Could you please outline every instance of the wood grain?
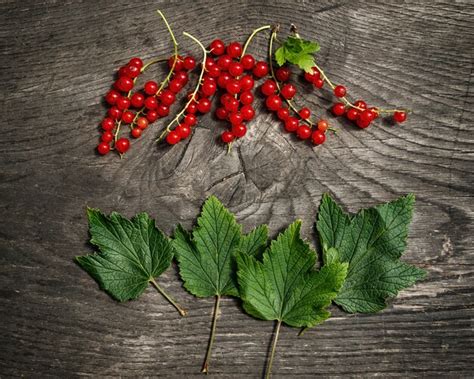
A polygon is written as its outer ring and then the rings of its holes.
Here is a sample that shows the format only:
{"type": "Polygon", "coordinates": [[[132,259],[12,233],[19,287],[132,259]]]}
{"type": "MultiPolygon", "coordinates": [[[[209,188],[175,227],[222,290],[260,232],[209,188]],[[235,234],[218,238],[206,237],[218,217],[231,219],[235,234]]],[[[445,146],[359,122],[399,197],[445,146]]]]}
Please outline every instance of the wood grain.
{"type": "MultiPolygon", "coordinates": [[[[90,252],[85,215],[87,205],[131,215],[144,210],[156,217],[158,225],[169,233],[177,222],[191,226],[206,195],[215,194],[234,211],[247,230],[259,223],[268,222],[273,235],[297,217],[303,219],[303,235],[315,243],[312,227],[322,192],[330,192],[351,212],[413,191],[417,197],[416,212],[410,234],[406,260],[429,270],[428,279],[403,293],[378,315],[348,315],[334,307],[331,320],[298,338],[295,330],[283,327],[273,377],[472,377],[474,369],[473,296],[474,259],[473,196],[473,117],[474,5],[472,1],[401,2],[287,1],[113,1],[5,1],[0,2],[2,141],[0,145],[0,318],[0,376],[40,377],[119,376],[181,378],[199,376],[210,327],[213,299],[195,299],[182,288],[174,266],[159,282],[191,312],[183,319],[150,287],[140,300],[119,305],[98,289],[96,283],[72,261],[74,256],[90,252]],[[99,121],[106,110],[100,100],[111,84],[113,71],[135,54],[146,59],[170,54],[171,48],[166,30],[154,11],[158,6],[169,18],[184,50],[198,55],[198,48],[180,35],[184,29],[208,44],[214,37],[242,41],[256,26],[279,22],[285,31],[293,21],[302,35],[320,41],[319,62],[336,82],[345,83],[351,94],[380,106],[404,105],[415,112],[402,127],[379,122],[364,132],[341,120],[330,120],[341,132],[322,146],[314,149],[283,133],[277,121],[258,104],[258,115],[247,136],[227,155],[215,140],[224,127],[209,116],[204,117],[191,140],[172,148],[152,143],[163,123],[151,128],[122,161],[112,154],[102,159],[94,155],[99,121]]],[[[273,325],[250,318],[241,311],[237,301],[224,298],[211,371],[216,378],[261,378],[273,325]]],[[[331,101],[330,92],[310,92],[299,82],[300,100],[324,115],[331,101]]],[[[267,44],[263,35],[250,47],[253,54],[264,59],[267,44]]],[[[157,68],[153,75],[160,77],[164,70],[157,68]]]]}

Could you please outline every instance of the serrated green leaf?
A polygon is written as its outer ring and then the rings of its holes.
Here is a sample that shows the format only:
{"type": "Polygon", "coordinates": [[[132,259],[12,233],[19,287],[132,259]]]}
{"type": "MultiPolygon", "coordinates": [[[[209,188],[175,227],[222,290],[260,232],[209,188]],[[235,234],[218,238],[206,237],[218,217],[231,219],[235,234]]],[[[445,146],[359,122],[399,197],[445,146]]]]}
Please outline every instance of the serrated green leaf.
{"type": "Polygon", "coordinates": [[[319,272],[314,270],[316,259],[316,253],[300,237],[301,222],[297,221],[289,226],[270,246],[265,252],[261,261],[252,256],[239,253],[237,257],[238,271],[238,279],[244,308],[246,312],[255,317],[265,320],[278,320],[295,327],[311,327],[324,321],[330,314],[326,309],[337,294],[345,279],[347,264],[341,263],[336,258],[330,263],[322,267],[319,272]]]}
{"type": "Polygon", "coordinates": [[[344,212],[329,195],[324,195],[320,207],[317,223],[317,229],[323,246],[336,248],[340,253],[342,261],[350,263],[347,278],[335,302],[348,312],[370,313],[379,311],[386,307],[386,300],[397,295],[399,291],[412,285],[425,276],[425,271],[405,263],[399,260],[405,250],[408,229],[412,216],[414,201],[414,196],[410,194],[388,203],[372,208],[362,210],[352,217],[344,212]]]}
{"type": "Polygon", "coordinates": [[[285,48],[286,47],[282,46],[275,51],[275,58],[278,65],[281,66],[285,64],[286,60],[286,55],[285,48]]]}
{"type": "Polygon", "coordinates": [[[241,237],[239,245],[237,250],[247,255],[252,256],[259,257],[267,246],[268,236],[268,229],[267,225],[261,225],[256,228],[246,235],[241,237]]]}
{"type": "Polygon", "coordinates": [[[293,36],[289,36],[286,41],[284,41],[281,47],[276,50],[275,54],[275,58],[279,66],[283,66],[287,62],[298,66],[302,69],[308,72],[312,72],[312,68],[315,64],[314,58],[313,54],[320,50],[319,43],[309,41],[293,36]]]}

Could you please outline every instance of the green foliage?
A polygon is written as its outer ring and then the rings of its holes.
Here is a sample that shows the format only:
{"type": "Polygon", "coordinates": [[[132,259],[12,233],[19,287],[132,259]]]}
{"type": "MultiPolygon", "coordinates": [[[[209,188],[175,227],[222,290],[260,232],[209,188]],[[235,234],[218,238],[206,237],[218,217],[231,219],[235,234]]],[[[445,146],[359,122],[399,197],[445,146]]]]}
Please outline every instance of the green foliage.
{"type": "Polygon", "coordinates": [[[293,36],[289,36],[275,52],[275,58],[278,65],[281,66],[288,62],[289,63],[297,65],[306,72],[312,72],[312,68],[315,64],[314,58],[314,54],[320,50],[320,47],[318,43],[309,41],[293,36]]]}

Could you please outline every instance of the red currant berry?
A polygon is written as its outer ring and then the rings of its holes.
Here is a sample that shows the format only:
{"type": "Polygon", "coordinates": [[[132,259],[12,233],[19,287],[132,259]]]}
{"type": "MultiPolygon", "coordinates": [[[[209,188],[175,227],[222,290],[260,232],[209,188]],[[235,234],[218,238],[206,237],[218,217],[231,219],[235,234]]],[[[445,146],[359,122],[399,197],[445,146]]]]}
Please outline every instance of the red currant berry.
{"type": "Polygon", "coordinates": [[[302,125],[300,126],[299,126],[296,132],[296,133],[298,137],[299,138],[303,140],[310,138],[312,132],[310,127],[306,125],[302,125]]]}
{"type": "Polygon", "coordinates": [[[207,75],[211,78],[218,78],[221,73],[221,72],[220,68],[216,65],[211,67],[210,67],[207,72],[207,75]]]}
{"type": "Polygon", "coordinates": [[[229,115],[229,122],[233,125],[238,125],[242,123],[243,121],[243,117],[241,113],[239,112],[234,112],[229,115]]]}
{"type": "Polygon", "coordinates": [[[111,90],[106,94],[105,98],[106,102],[110,105],[115,105],[117,100],[122,96],[115,90],[111,90]]]}
{"type": "Polygon", "coordinates": [[[283,82],[288,81],[291,75],[291,71],[288,67],[284,66],[277,69],[275,73],[278,81],[283,82]]]}
{"type": "Polygon", "coordinates": [[[318,78],[314,80],[313,83],[316,88],[321,89],[324,85],[324,80],[322,78],[318,78]]]}
{"type": "Polygon", "coordinates": [[[137,92],[133,94],[130,100],[131,100],[131,105],[136,108],[140,108],[143,107],[144,103],[145,97],[141,92],[137,92]]]}
{"type": "Polygon", "coordinates": [[[118,76],[119,78],[123,76],[127,76],[128,74],[127,66],[124,66],[120,68],[118,72],[118,76]]]}
{"type": "Polygon", "coordinates": [[[370,121],[369,121],[366,119],[361,119],[360,115],[359,117],[356,121],[356,123],[358,127],[363,129],[368,127],[370,125],[370,121]]]}
{"type": "Polygon", "coordinates": [[[154,81],[147,81],[144,85],[144,92],[148,95],[155,95],[158,89],[158,84],[154,81]]]}
{"type": "Polygon", "coordinates": [[[100,155],[105,155],[110,152],[110,147],[108,143],[102,142],[97,146],[97,150],[100,155]]]}
{"type": "Polygon", "coordinates": [[[167,106],[168,106],[172,105],[175,101],[175,94],[172,92],[168,90],[164,90],[161,94],[160,97],[161,103],[167,106]]]}
{"type": "Polygon", "coordinates": [[[263,61],[260,61],[255,64],[255,65],[252,72],[254,73],[252,74],[258,78],[261,78],[265,76],[269,73],[269,67],[267,63],[263,61]]]}
{"type": "Polygon", "coordinates": [[[104,142],[108,143],[112,141],[114,138],[114,137],[113,133],[109,131],[105,131],[101,136],[101,141],[104,142]]]}
{"type": "Polygon", "coordinates": [[[230,113],[238,111],[239,107],[239,101],[236,99],[232,97],[231,98],[231,99],[225,103],[224,108],[230,113]]]}
{"type": "Polygon", "coordinates": [[[149,125],[149,121],[144,117],[140,117],[136,120],[136,124],[138,128],[142,130],[146,129],[149,125]]]}
{"type": "Polygon", "coordinates": [[[362,100],[357,100],[354,104],[354,106],[363,110],[365,110],[367,108],[367,104],[362,100]]]}
{"type": "Polygon", "coordinates": [[[235,77],[237,77],[241,76],[244,70],[244,69],[243,65],[239,62],[232,62],[229,66],[229,74],[230,74],[235,77]]]}
{"type": "Polygon", "coordinates": [[[141,129],[137,127],[131,130],[131,134],[133,138],[139,138],[142,134],[142,129],[141,129]]]}
{"type": "Polygon", "coordinates": [[[237,138],[240,138],[246,135],[247,129],[245,125],[244,124],[240,124],[238,125],[233,125],[231,129],[231,133],[237,138]]]}
{"type": "Polygon", "coordinates": [[[328,129],[329,125],[327,121],[323,119],[321,119],[317,124],[317,126],[318,130],[324,133],[328,129]]]}
{"type": "Polygon", "coordinates": [[[229,94],[233,95],[238,94],[241,90],[241,86],[239,80],[235,79],[231,79],[227,84],[226,86],[226,90],[229,94]]]}
{"type": "Polygon", "coordinates": [[[225,51],[225,45],[223,41],[218,39],[217,39],[213,41],[212,41],[209,47],[210,50],[213,55],[218,56],[222,55],[225,51]]]}
{"type": "Polygon", "coordinates": [[[186,114],[185,118],[184,119],[184,123],[190,127],[191,127],[197,124],[197,117],[193,114],[186,114]]]}
{"type": "Polygon", "coordinates": [[[346,116],[349,120],[353,121],[357,119],[360,113],[357,109],[353,108],[351,108],[347,111],[346,116]]]}
{"type": "Polygon", "coordinates": [[[193,114],[195,114],[197,111],[197,103],[195,102],[191,102],[186,108],[186,113],[193,114]]]}
{"type": "Polygon", "coordinates": [[[288,100],[293,98],[295,95],[297,91],[296,87],[292,84],[285,84],[281,89],[281,94],[284,98],[288,100]]]}
{"type": "Polygon", "coordinates": [[[216,109],[215,114],[218,119],[223,120],[227,119],[228,113],[228,112],[224,107],[220,107],[216,109]]]}
{"type": "Polygon", "coordinates": [[[127,72],[127,76],[128,76],[133,79],[134,78],[138,77],[140,73],[141,72],[140,67],[130,64],[126,67],[127,72]]]}
{"type": "Polygon", "coordinates": [[[156,121],[159,117],[159,115],[157,111],[155,110],[149,110],[146,115],[146,119],[147,119],[149,123],[152,123],[156,121]]]}
{"type": "Polygon", "coordinates": [[[225,88],[230,79],[232,79],[232,76],[226,72],[221,72],[217,80],[217,85],[221,88],[225,88]]]}
{"type": "Polygon", "coordinates": [[[180,140],[181,139],[177,131],[175,130],[171,130],[166,137],[166,140],[168,144],[173,145],[177,144],[180,140]]]}
{"type": "Polygon", "coordinates": [[[115,126],[115,122],[113,118],[106,118],[102,121],[101,126],[104,131],[109,131],[113,130],[114,126],[115,126]]]}
{"type": "Polygon", "coordinates": [[[157,112],[160,117],[165,117],[169,115],[169,107],[163,104],[159,104],[157,108],[157,112]]]}
{"type": "Polygon", "coordinates": [[[130,58],[129,65],[133,65],[138,67],[140,70],[143,66],[143,62],[142,59],[138,58],[139,57],[135,57],[131,59],[130,58]]]}
{"type": "Polygon", "coordinates": [[[200,113],[208,113],[211,109],[211,101],[207,98],[202,98],[200,99],[199,99],[197,104],[197,108],[200,113]]]}
{"type": "Polygon", "coordinates": [[[247,91],[253,88],[254,84],[254,80],[252,76],[250,75],[246,75],[241,78],[240,79],[240,83],[242,91],[247,91]]]}
{"type": "Polygon", "coordinates": [[[326,138],[324,133],[323,132],[319,130],[315,130],[312,134],[311,136],[313,144],[318,145],[322,144],[324,143],[326,138]]]}
{"type": "Polygon", "coordinates": [[[282,106],[282,102],[281,98],[277,95],[270,95],[266,100],[266,105],[269,110],[273,111],[277,111],[282,106]]]}
{"type": "Polygon", "coordinates": [[[220,69],[225,71],[229,69],[229,66],[233,63],[232,58],[228,55],[224,55],[220,57],[219,58],[217,61],[217,65],[220,69]]]}
{"type": "Polygon", "coordinates": [[[373,112],[374,116],[374,119],[377,119],[379,116],[379,112],[378,108],[374,107],[372,107],[368,109],[373,112]]]}
{"type": "Polygon", "coordinates": [[[344,104],[339,102],[340,103],[335,103],[332,108],[332,113],[336,116],[342,116],[345,112],[345,106],[344,104]]]}
{"type": "MultiPolygon", "coordinates": [[[[207,80],[203,82],[200,89],[203,95],[207,97],[214,95],[217,89],[217,87],[216,83],[208,80],[207,80]]],[[[221,77],[220,75],[219,78],[221,77]]]]}
{"type": "Polygon", "coordinates": [[[130,91],[133,87],[134,84],[132,79],[130,77],[126,76],[122,76],[115,82],[115,86],[119,91],[126,92],[130,91]]]}
{"type": "Polygon", "coordinates": [[[130,107],[131,103],[130,99],[126,97],[121,97],[117,100],[116,104],[117,108],[123,111],[124,110],[128,109],[130,107]]]}
{"type": "Polygon", "coordinates": [[[273,80],[269,79],[262,84],[261,88],[261,92],[267,97],[275,93],[277,89],[277,85],[276,84],[273,80]]]}
{"type": "Polygon", "coordinates": [[[288,108],[283,108],[283,107],[279,109],[277,113],[277,116],[280,120],[285,121],[290,117],[290,113],[288,108]]]}
{"type": "Polygon", "coordinates": [[[311,113],[310,109],[306,107],[305,107],[301,109],[300,109],[298,113],[301,118],[306,120],[310,118],[311,113]]]}
{"type": "Polygon", "coordinates": [[[181,140],[182,139],[186,139],[191,133],[191,129],[188,125],[184,124],[179,124],[176,128],[175,130],[178,134],[181,140]]]}
{"type": "Polygon", "coordinates": [[[121,138],[120,138],[116,141],[115,146],[116,150],[120,153],[123,154],[127,152],[130,146],[130,143],[128,139],[123,137],[121,138]]]}
{"type": "Polygon", "coordinates": [[[157,96],[150,96],[145,99],[144,104],[145,108],[152,110],[156,109],[158,105],[158,101],[156,97],[157,96]]]}
{"type": "Polygon", "coordinates": [[[240,102],[244,105],[248,105],[253,103],[254,99],[254,97],[251,91],[245,91],[241,93],[239,98],[240,102]]]}
{"type": "Polygon", "coordinates": [[[243,118],[245,121],[249,121],[253,119],[255,115],[255,111],[253,107],[250,105],[245,105],[241,108],[240,113],[241,113],[243,118]]]}
{"type": "Polygon", "coordinates": [[[235,58],[239,57],[242,53],[242,47],[240,43],[236,42],[233,42],[229,44],[226,49],[226,53],[233,58],[235,58]]]}
{"type": "Polygon", "coordinates": [[[287,132],[294,132],[298,129],[299,125],[298,119],[295,119],[297,118],[289,116],[285,121],[284,127],[287,132]]]}
{"type": "Polygon", "coordinates": [[[176,94],[183,88],[183,86],[182,82],[176,79],[174,79],[169,82],[168,89],[172,92],[176,94]]]}
{"type": "Polygon", "coordinates": [[[168,62],[168,66],[170,69],[173,68],[173,64],[174,66],[174,71],[177,72],[182,71],[184,68],[184,64],[183,59],[182,57],[178,55],[177,57],[173,56],[169,58],[168,62]],[[176,60],[176,64],[175,62],[176,60]]]}
{"type": "Polygon", "coordinates": [[[185,70],[192,70],[194,69],[196,65],[196,61],[193,57],[189,56],[185,58],[183,62],[183,66],[185,70]]]}
{"type": "Polygon", "coordinates": [[[122,118],[121,118],[123,122],[128,124],[133,122],[131,121],[133,121],[135,117],[135,113],[134,113],[130,111],[126,111],[122,113],[122,118]]]}
{"type": "Polygon", "coordinates": [[[255,60],[252,55],[248,54],[247,54],[243,56],[242,57],[240,60],[245,70],[252,70],[255,64],[255,60]]]}
{"type": "Polygon", "coordinates": [[[173,79],[178,81],[182,84],[183,88],[188,82],[189,78],[187,73],[183,71],[179,72],[176,72],[173,77],[173,79]]]}
{"type": "Polygon", "coordinates": [[[319,71],[315,71],[313,68],[313,72],[305,72],[304,75],[305,80],[310,83],[314,83],[316,80],[320,78],[320,74],[319,71]]]}
{"type": "Polygon", "coordinates": [[[116,120],[120,119],[122,115],[122,111],[120,111],[116,106],[112,106],[114,107],[109,108],[108,113],[108,115],[111,119],[116,120]]]}
{"type": "Polygon", "coordinates": [[[221,134],[221,138],[224,143],[231,143],[234,139],[234,135],[229,131],[225,131],[221,134]]]}
{"type": "Polygon", "coordinates": [[[407,116],[406,112],[401,112],[397,111],[399,112],[394,112],[393,117],[395,122],[399,123],[403,123],[407,118],[407,116]]]}
{"type": "Polygon", "coordinates": [[[359,120],[361,120],[362,124],[368,123],[372,122],[375,118],[375,114],[371,110],[367,109],[363,111],[362,111],[358,117],[359,120]]]}
{"type": "Polygon", "coordinates": [[[334,95],[339,98],[344,97],[346,94],[346,88],[344,86],[340,85],[339,85],[334,88],[334,95]]]}

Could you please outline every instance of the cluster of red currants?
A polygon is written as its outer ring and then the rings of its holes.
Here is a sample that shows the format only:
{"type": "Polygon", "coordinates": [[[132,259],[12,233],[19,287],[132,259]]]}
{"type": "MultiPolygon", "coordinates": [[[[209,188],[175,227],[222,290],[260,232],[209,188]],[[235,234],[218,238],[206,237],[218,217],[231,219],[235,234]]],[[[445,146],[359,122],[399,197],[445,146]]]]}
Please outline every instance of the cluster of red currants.
{"type": "Polygon", "coordinates": [[[132,58],[127,65],[120,68],[118,72],[118,78],[109,92],[105,95],[105,100],[110,107],[101,125],[103,131],[100,142],[97,148],[99,154],[104,155],[108,153],[113,146],[118,153],[123,154],[127,152],[130,146],[129,138],[120,137],[120,125],[128,123],[132,138],[139,138],[148,126],[160,118],[168,116],[170,111],[169,107],[175,102],[176,96],[188,82],[188,72],[196,67],[196,60],[192,56],[185,57],[177,56],[177,61],[173,55],[168,61],[169,68],[173,72],[166,87],[161,89],[155,81],[150,80],[145,83],[142,90],[132,93],[137,78],[146,68],[140,58],[132,58]]]}

